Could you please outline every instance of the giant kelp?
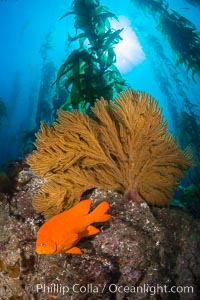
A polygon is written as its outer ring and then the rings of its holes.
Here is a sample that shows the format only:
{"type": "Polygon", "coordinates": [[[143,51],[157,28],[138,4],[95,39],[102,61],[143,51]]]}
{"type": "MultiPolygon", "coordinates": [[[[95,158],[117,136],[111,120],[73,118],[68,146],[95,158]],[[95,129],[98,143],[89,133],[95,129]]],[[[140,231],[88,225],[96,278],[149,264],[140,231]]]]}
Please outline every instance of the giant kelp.
{"type": "Polygon", "coordinates": [[[41,121],[44,121],[49,123],[52,122],[52,112],[51,108],[52,104],[50,98],[51,100],[51,86],[53,82],[54,81],[56,68],[53,62],[49,60],[48,55],[49,50],[52,48],[52,36],[51,32],[50,32],[46,34],[44,42],[41,47],[40,50],[41,57],[42,59],[41,78],[39,94],[35,120],[36,124],[36,129],[38,129],[41,121]]]}
{"type": "Polygon", "coordinates": [[[198,115],[192,107],[191,103],[187,103],[190,104],[190,105],[184,109],[181,110],[177,121],[178,123],[176,135],[177,135],[180,144],[183,148],[187,145],[190,144],[190,145],[193,150],[194,156],[197,161],[200,162],[200,128],[199,117],[198,115]]]}
{"type": "MultiPolygon", "coordinates": [[[[36,102],[36,108],[32,104],[29,108],[27,122],[28,124],[31,113],[32,115],[35,110],[34,119],[34,123],[31,129],[23,131],[22,136],[22,143],[23,145],[22,150],[24,153],[28,152],[33,149],[33,143],[35,140],[35,134],[39,129],[41,121],[45,122],[50,123],[56,118],[56,113],[54,107],[57,103],[53,103],[51,86],[55,78],[55,72],[56,68],[53,62],[49,60],[48,52],[52,47],[52,36],[51,32],[48,32],[45,37],[44,43],[40,46],[40,53],[42,61],[41,70],[41,77],[38,98],[36,102]]],[[[35,92],[36,87],[34,81],[30,89],[30,101],[33,101],[33,96],[35,92]]]]}
{"type": "Polygon", "coordinates": [[[196,7],[200,8],[200,1],[198,0],[187,0],[185,1],[192,5],[196,7]]]}
{"type": "Polygon", "coordinates": [[[197,167],[191,169],[188,175],[190,184],[186,186],[183,185],[180,190],[175,196],[173,200],[170,204],[171,206],[178,207],[182,210],[183,210],[193,215],[193,217],[200,218],[200,172],[199,165],[197,165],[197,167]]]}
{"type": "Polygon", "coordinates": [[[146,0],[132,0],[132,2],[136,4],[143,9],[153,16],[158,24],[157,28],[161,31],[168,41],[173,50],[176,54],[177,58],[177,64],[183,64],[187,67],[187,71],[191,70],[192,74],[193,80],[195,80],[195,75],[200,75],[200,37],[195,25],[190,21],[174,10],[170,9],[169,8],[166,0],[152,0],[154,1],[146,0]]]}
{"type": "Polygon", "coordinates": [[[171,115],[171,119],[174,129],[177,125],[178,113],[176,105],[177,101],[178,101],[177,96],[180,94],[184,101],[188,100],[185,92],[186,88],[188,88],[180,78],[180,74],[177,71],[177,69],[173,62],[165,53],[163,45],[155,35],[149,34],[147,28],[142,25],[143,30],[141,30],[140,24],[137,24],[137,29],[140,33],[139,34],[140,40],[143,41],[144,46],[143,48],[146,54],[146,56],[149,60],[155,77],[157,86],[159,87],[165,97],[166,105],[171,115]],[[174,82],[171,82],[169,79],[170,75],[173,78],[174,82]],[[173,86],[177,86],[175,92],[173,86]]]}
{"type": "Polygon", "coordinates": [[[177,64],[181,64],[184,63],[187,68],[187,70],[191,70],[193,78],[194,79],[195,74],[200,75],[200,37],[196,31],[196,28],[194,24],[175,11],[172,11],[172,13],[167,13],[162,16],[160,23],[158,27],[162,33],[166,36],[172,48],[177,54],[177,64]]]}
{"type": "Polygon", "coordinates": [[[49,127],[43,123],[40,131],[37,135],[36,150],[28,157],[27,161],[34,173],[39,176],[44,178],[46,182],[42,187],[40,192],[35,197],[33,204],[36,209],[47,217],[54,215],[80,201],[81,196],[86,190],[96,187],[118,191],[133,200],[143,199],[149,203],[161,205],[171,201],[173,189],[177,186],[177,180],[182,177],[185,171],[192,163],[190,151],[182,152],[167,130],[167,126],[158,107],[157,102],[145,93],[128,90],[120,95],[113,103],[100,98],[92,109],[93,116],[89,117],[76,110],[72,112],[59,111],[58,120],[49,127]]]}
{"type": "Polygon", "coordinates": [[[122,29],[116,30],[112,28],[109,19],[112,18],[118,19],[114,14],[110,12],[108,8],[100,5],[99,1],[95,0],[77,0],[72,3],[73,10],[65,14],[61,19],[72,14],[75,18],[74,26],[76,30],[76,34],[74,37],[68,36],[69,43],[77,41],[79,42],[79,47],[71,52],[64,63],[60,66],[57,77],[56,83],[58,92],[59,90],[60,78],[65,78],[64,85],[70,94],[64,106],[66,110],[71,106],[75,109],[80,108],[85,111],[89,111],[91,106],[95,103],[96,99],[102,96],[108,99],[113,99],[113,94],[118,93],[124,89],[125,83],[119,71],[115,65],[116,57],[114,50],[114,46],[121,40],[120,34],[122,29]]]}
{"type": "Polygon", "coordinates": [[[164,14],[167,10],[169,6],[167,2],[164,0],[132,0],[132,2],[136,4],[143,10],[148,13],[153,14],[154,17],[159,16],[162,14],[164,14]]]}

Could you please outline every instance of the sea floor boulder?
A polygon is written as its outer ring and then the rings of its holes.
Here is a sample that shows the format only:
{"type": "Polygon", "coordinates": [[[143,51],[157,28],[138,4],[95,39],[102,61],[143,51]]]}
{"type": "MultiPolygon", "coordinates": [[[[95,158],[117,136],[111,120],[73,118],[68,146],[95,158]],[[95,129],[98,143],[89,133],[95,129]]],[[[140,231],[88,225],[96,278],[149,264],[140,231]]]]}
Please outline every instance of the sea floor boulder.
{"type": "Polygon", "coordinates": [[[111,221],[97,225],[102,231],[95,236],[81,240],[79,245],[83,253],[82,255],[61,254],[51,255],[36,255],[35,250],[35,239],[38,228],[44,221],[41,215],[37,214],[31,204],[34,194],[42,183],[41,179],[34,176],[26,167],[18,174],[16,188],[11,195],[3,193],[0,196],[0,300],[36,299],[41,300],[63,299],[94,300],[98,299],[113,300],[171,299],[192,300],[200,299],[200,222],[184,212],[171,208],[151,208],[145,203],[132,203],[119,194],[97,189],[92,192],[90,197],[93,201],[93,207],[103,200],[107,200],[110,204],[111,221]]]}

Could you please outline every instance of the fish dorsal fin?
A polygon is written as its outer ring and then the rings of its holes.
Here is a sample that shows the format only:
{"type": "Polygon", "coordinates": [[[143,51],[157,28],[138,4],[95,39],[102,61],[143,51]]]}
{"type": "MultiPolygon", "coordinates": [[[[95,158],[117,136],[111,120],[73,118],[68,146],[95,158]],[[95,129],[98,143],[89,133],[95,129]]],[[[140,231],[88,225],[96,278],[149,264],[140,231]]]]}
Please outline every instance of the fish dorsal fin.
{"type": "MultiPolygon", "coordinates": [[[[49,223],[49,221],[53,223],[55,219],[57,224],[62,224],[67,220],[74,220],[74,218],[80,218],[87,216],[89,212],[90,208],[90,207],[92,200],[85,200],[81,201],[76,205],[69,209],[61,213],[60,214],[53,217],[48,221],[49,223]]],[[[80,219],[76,219],[78,220],[80,219]]]]}
{"type": "Polygon", "coordinates": [[[84,216],[88,215],[90,208],[90,207],[92,200],[87,199],[89,200],[84,200],[79,202],[77,205],[72,208],[72,210],[75,212],[73,213],[80,216],[84,216]]]}

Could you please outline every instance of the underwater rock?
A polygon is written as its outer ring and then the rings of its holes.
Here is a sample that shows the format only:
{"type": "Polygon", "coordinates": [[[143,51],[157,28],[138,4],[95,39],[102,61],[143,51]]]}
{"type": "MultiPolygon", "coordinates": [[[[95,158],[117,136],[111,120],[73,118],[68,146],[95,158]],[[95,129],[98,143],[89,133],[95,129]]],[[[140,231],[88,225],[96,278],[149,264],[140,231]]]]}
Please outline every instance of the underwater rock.
{"type": "Polygon", "coordinates": [[[0,299],[4,300],[13,299],[69,299],[73,300],[114,299],[118,300],[125,299],[172,299],[172,294],[163,292],[165,287],[169,290],[174,286],[179,287],[179,292],[173,295],[175,299],[189,299],[194,300],[198,299],[200,276],[200,260],[199,256],[200,234],[200,222],[184,212],[170,208],[150,208],[147,203],[132,203],[119,194],[114,192],[95,189],[90,196],[93,201],[91,209],[95,207],[103,200],[107,200],[110,204],[111,221],[94,225],[101,229],[100,233],[95,236],[81,240],[78,245],[82,248],[83,255],[62,254],[52,255],[36,255],[35,250],[35,239],[38,228],[44,221],[40,215],[36,213],[31,204],[34,194],[41,184],[40,179],[32,175],[30,179],[9,198],[4,193],[0,199],[0,289],[0,299]],[[193,287],[193,292],[180,292],[186,286],[193,287]],[[136,287],[140,292],[136,293],[136,287]],[[141,292],[144,287],[145,291],[141,292]]]}

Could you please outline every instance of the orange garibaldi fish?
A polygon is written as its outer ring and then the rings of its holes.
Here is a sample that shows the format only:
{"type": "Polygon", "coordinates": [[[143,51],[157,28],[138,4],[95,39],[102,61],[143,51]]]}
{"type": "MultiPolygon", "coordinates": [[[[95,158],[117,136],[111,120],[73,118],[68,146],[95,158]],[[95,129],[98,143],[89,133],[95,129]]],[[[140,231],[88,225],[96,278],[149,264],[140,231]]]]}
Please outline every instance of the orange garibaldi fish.
{"type": "Polygon", "coordinates": [[[106,214],[106,213],[109,208],[109,204],[105,201],[101,202],[90,214],[89,211],[92,200],[83,200],[75,206],[70,209],[59,214],[51,218],[45,223],[41,226],[37,234],[36,247],[36,252],[39,254],[47,254],[66,253],[81,254],[81,249],[75,246],[81,238],[96,234],[100,231],[100,230],[90,224],[97,222],[104,222],[110,219],[112,215],[106,214]]]}

